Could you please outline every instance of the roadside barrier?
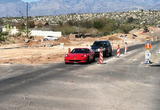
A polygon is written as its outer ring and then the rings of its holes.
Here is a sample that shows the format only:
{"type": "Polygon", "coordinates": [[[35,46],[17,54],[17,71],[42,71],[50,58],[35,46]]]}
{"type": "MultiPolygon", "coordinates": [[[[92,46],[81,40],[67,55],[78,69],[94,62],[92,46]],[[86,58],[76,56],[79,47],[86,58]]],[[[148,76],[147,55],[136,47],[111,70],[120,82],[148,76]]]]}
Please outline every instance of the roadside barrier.
{"type": "Polygon", "coordinates": [[[121,52],[120,47],[120,45],[118,45],[117,50],[117,57],[120,57],[121,52]]]}
{"type": "Polygon", "coordinates": [[[124,54],[126,54],[128,49],[127,42],[125,42],[125,49],[124,54]]]}
{"type": "Polygon", "coordinates": [[[150,50],[146,50],[145,53],[145,64],[151,64],[152,63],[151,60],[151,54],[150,50]]]}
{"type": "Polygon", "coordinates": [[[149,43],[147,43],[146,45],[145,43],[145,48],[146,50],[150,50],[152,47],[153,46],[149,43]]]}
{"type": "Polygon", "coordinates": [[[68,53],[71,53],[71,49],[69,47],[68,49],[68,53]]]}
{"type": "Polygon", "coordinates": [[[150,43],[146,43],[145,46],[146,51],[145,52],[145,64],[151,64],[152,62],[151,61],[151,57],[152,55],[150,51],[152,48],[152,44],[150,43]]]}
{"type": "Polygon", "coordinates": [[[100,49],[99,56],[99,60],[98,64],[103,64],[103,52],[101,47],[100,49]]]}

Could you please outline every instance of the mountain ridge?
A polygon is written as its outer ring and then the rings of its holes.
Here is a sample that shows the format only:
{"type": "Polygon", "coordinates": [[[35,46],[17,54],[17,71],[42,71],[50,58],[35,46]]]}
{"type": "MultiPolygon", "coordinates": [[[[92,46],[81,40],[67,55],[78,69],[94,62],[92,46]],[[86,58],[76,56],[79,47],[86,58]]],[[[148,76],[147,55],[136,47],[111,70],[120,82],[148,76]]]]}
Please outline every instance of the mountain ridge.
{"type": "MultiPolygon", "coordinates": [[[[125,11],[141,9],[160,9],[159,7],[160,1],[156,0],[134,0],[106,0],[63,0],[40,0],[38,1],[37,1],[29,3],[29,15],[32,16],[54,15],[66,14],[75,13],[101,13],[106,12],[125,11]]],[[[0,13],[1,13],[0,17],[8,17],[13,16],[11,17],[18,16],[25,16],[26,14],[26,4],[24,1],[20,0],[1,0],[0,3],[0,13]]]]}

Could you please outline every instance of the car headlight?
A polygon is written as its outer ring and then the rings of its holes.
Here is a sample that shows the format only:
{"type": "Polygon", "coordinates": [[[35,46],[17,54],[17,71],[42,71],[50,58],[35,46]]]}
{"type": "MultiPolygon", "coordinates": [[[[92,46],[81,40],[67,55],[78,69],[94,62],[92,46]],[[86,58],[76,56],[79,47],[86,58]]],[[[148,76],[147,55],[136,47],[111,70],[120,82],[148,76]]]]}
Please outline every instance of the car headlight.
{"type": "Polygon", "coordinates": [[[99,51],[100,53],[100,49],[96,49],[98,53],[99,51]]]}
{"type": "Polygon", "coordinates": [[[94,49],[94,52],[99,52],[101,50],[98,49],[94,49]]]}
{"type": "Polygon", "coordinates": [[[97,49],[98,52],[107,50],[105,48],[99,49],[101,48],[97,49]]]}
{"type": "Polygon", "coordinates": [[[87,57],[86,53],[85,55],[81,56],[83,57],[87,57]]]}

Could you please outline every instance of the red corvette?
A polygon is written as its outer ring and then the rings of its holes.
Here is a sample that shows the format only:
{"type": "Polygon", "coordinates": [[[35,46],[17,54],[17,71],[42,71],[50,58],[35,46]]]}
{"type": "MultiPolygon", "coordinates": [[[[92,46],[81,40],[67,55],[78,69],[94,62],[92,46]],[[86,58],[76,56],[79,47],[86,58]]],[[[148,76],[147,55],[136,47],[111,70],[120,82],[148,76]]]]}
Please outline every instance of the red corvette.
{"type": "Polygon", "coordinates": [[[69,53],[65,56],[65,61],[66,65],[68,63],[90,63],[90,62],[95,60],[95,55],[94,51],[90,50],[92,49],[86,48],[76,48],[74,49],[69,53]]]}

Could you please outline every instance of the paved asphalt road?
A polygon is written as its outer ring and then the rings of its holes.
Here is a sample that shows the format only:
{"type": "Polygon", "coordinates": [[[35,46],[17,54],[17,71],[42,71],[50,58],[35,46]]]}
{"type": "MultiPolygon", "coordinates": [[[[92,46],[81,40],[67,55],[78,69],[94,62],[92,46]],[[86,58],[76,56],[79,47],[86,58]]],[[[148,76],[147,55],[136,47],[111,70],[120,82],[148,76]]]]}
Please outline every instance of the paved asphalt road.
{"type": "MultiPolygon", "coordinates": [[[[143,64],[144,60],[144,48],[139,48],[130,52],[126,55],[119,58],[114,57],[106,59],[106,64],[99,65],[95,63],[93,64],[82,65],[78,64],[71,65],[59,64],[41,65],[37,66],[15,65],[1,65],[0,68],[0,110],[160,110],[160,69],[158,64],[151,66],[143,64]]],[[[158,62],[158,58],[156,52],[159,48],[160,42],[154,46],[154,48],[152,52],[154,61],[158,62]]]]}

